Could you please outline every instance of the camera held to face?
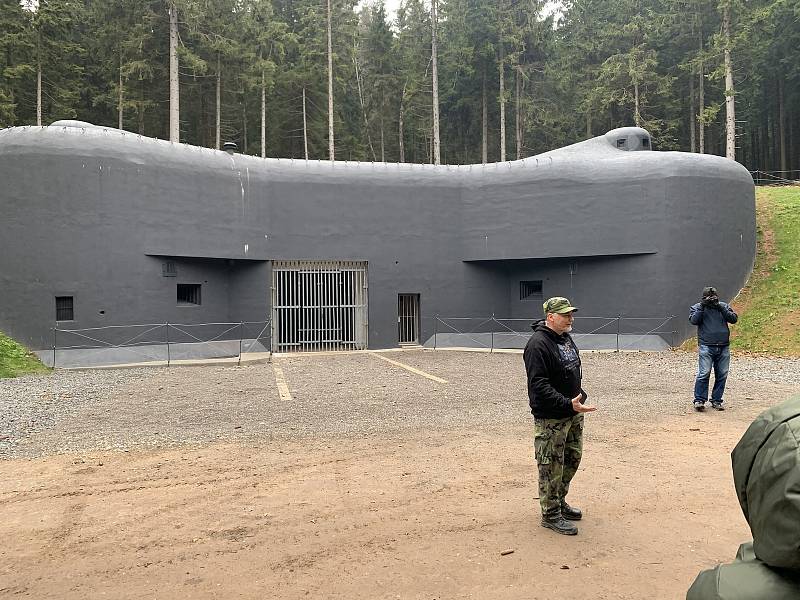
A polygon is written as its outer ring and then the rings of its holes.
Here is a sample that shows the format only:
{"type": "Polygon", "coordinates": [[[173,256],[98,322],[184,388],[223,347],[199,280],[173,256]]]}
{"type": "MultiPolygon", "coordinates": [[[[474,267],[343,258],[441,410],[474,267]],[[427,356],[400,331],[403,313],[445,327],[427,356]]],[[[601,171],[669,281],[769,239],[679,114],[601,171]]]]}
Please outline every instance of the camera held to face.
{"type": "Polygon", "coordinates": [[[717,307],[719,304],[719,298],[716,289],[713,287],[706,287],[703,291],[701,302],[705,307],[717,307]]]}

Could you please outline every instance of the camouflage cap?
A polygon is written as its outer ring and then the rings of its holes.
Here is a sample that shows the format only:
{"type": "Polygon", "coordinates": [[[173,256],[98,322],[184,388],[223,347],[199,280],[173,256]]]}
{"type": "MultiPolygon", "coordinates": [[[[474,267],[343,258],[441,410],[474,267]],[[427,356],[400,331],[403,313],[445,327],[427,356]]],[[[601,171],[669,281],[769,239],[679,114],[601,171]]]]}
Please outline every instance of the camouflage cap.
{"type": "Polygon", "coordinates": [[[577,311],[579,308],[574,307],[567,298],[561,297],[552,297],[545,301],[543,305],[544,314],[553,313],[564,314],[577,311]]]}

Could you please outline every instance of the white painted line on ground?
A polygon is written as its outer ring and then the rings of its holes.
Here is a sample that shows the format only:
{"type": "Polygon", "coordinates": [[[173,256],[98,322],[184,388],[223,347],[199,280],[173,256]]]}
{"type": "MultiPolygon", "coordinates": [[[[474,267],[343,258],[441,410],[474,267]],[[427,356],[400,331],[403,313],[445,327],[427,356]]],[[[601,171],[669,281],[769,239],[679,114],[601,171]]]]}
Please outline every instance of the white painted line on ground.
{"type": "Polygon", "coordinates": [[[279,395],[282,401],[292,401],[293,399],[289,390],[283,371],[278,365],[273,362],[272,366],[279,395]]]}
{"type": "Polygon", "coordinates": [[[436,382],[444,384],[448,384],[448,381],[425,372],[410,366],[390,359],[386,357],[376,353],[372,352],[373,356],[414,373],[422,376],[436,382]]]}

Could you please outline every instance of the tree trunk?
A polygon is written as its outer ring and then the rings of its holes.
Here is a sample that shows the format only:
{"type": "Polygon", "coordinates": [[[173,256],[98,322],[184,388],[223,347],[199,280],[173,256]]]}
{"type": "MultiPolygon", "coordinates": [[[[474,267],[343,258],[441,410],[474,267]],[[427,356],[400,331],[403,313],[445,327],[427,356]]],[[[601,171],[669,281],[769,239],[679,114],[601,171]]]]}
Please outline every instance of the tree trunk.
{"type": "Polygon", "coordinates": [[[695,124],[697,116],[696,116],[694,80],[694,70],[692,69],[689,75],[689,116],[688,123],[690,138],[690,152],[696,152],[696,141],[695,124]]]}
{"type": "MultiPolygon", "coordinates": [[[[633,66],[632,70],[634,82],[634,122],[636,127],[641,127],[642,123],[640,104],[640,94],[639,75],[637,67],[637,61],[639,49],[642,42],[641,20],[637,18],[636,33],[634,39],[634,45],[632,54],[633,66]]],[[[641,16],[641,2],[637,0],[636,5],[636,17],[641,16]]]]}
{"type": "Polygon", "coordinates": [[[593,136],[592,131],[592,118],[591,111],[587,109],[586,118],[586,132],[587,138],[591,138],[593,136]]]}
{"type": "Polygon", "coordinates": [[[441,164],[440,149],[439,110],[438,85],[437,32],[437,0],[431,0],[431,11],[432,33],[431,51],[432,71],[433,123],[433,163],[437,165],[441,164]]]}
{"type": "Polygon", "coordinates": [[[42,71],[41,48],[41,35],[37,32],[37,125],[42,127],[42,71]]]}
{"type": "Polygon", "coordinates": [[[243,154],[247,154],[248,146],[248,133],[247,112],[247,108],[246,97],[243,97],[242,105],[243,117],[243,133],[242,137],[243,141],[243,154]]]}
{"type": "Polygon", "coordinates": [[[785,94],[783,73],[779,73],[778,78],[778,131],[780,159],[780,169],[784,172],[781,176],[788,179],[787,168],[786,128],[785,111],[785,94]]]}
{"type": "Polygon", "coordinates": [[[180,119],[179,96],[179,65],[177,52],[178,44],[178,23],[177,10],[173,1],[169,2],[169,85],[170,89],[169,114],[169,140],[173,142],[180,142],[180,119]]]}
{"type": "Polygon", "coordinates": [[[139,135],[145,135],[144,120],[144,103],[139,100],[137,109],[138,123],[138,131],[139,135]]]}
{"type": "Polygon", "coordinates": [[[140,81],[139,90],[138,88],[139,96],[139,100],[137,104],[138,130],[139,135],[145,135],[144,118],[144,82],[140,81]]]}
{"type": "MultiPolygon", "coordinates": [[[[790,111],[787,119],[788,123],[787,131],[788,163],[790,169],[797,164],[798,153],[795,144],[795,140],[797,140],[797,129],[796,127],[798,120],[794,115],[794,111],[790,111]]],[[[793,171],[789,175],[788,179],[800,179],[800,173],[793,171]]]]}
{"type": "Polygon", "coordinates": [[[505,58],[503,45],[501,40],[499,51],[499,87],[500,109],[500,162],[505,162],[506,158],[506,140],[505,117],[505,105],[506,101],[505,94],[505,79],[504,74],[505,68],[505,58]]]}
{"type": "MultiPolygon", "coordinates": [[[[329,152],[329,160],[334,161],[335,157],[334,125],[333,116],[334,105],[333,92],[332,59],[332,35],[331,12],[331,0],[327,0],[327,47],[328,69],[328,130],[329,152]]],[[[305,107],[304,109],[304,138],[305,136],[305,107]]],[[[307,148],[307,140],[306,143],[306,158],[308,157],[307,148]]],[[[305,87],[304,89],[304,108],[305,106],[305,87]]]]}
{"type": "Polygon", "coordinates": [[[221,63],[220,54],[218,51],[217,56],[216,90],[215,128],[215,147],[218,151],[221,147],[221,134],[220,130],[221,112],[221,63]]]}
{"type": "Polygon", "coordinates": [[[769,113],[768,112],[770,121],[770,159],[769,163],[771,170],[777,170],[778,160],[778,139],[777,124],[775,116],[769,113]]]}
{"type": "Polygon", "coordinates": [[[486,82],[486,66],[484,65],[482,89],[482,164],[486,164],[488,161],[488,108],[486,82]]]}
{"type": "Polygon", "coordinates": [[[522,66],[518,64],[516,70],[516,89],[515,108],[516,146],[516,159],[519,160],[522,158],[523,130],[521,118],[522,114],[521,106],[522,88],[522,66]]]}
{"type": "Polygon", "coordinates": [[[304,153],[305,160],[308,160],[309,157],[308,152],[308,143],[307,126],[306,103],[306,90],[304,86],[302,94],[303,123],[303,131],[304,153]]]}
{"type": "Polygon", "coordinates": [[[200,131],[200,147],[211,147],[210,139],[213,134],[212,130],[212,126],[208,118],[206,106],[206,95],[201,91],[199,94],[199,100],[200,104],[199,111],[197,111],[197,119],[196,128],[199,133],[200,131]]]}
{"type": "Polygon", "coordinates": [[[381,162],[386,162],[385,157],[385,146],[384,129],[384,125],[383,118],[381,118],[380,123],[381,148],[381,162]]]}
{"type": "Polygon", "coordinates": [[[364,122],[368,145],[373,161],[377,160],[373,144],[372,142],[368,118],[364,100],[363,91],[360,74],[358,63],[357,51],[355,47],[355,40],[354,45],[353,60],[357,85],[357,89],[364,122]]]}
{"type": "Polygon", "coordinates": [[[123,79],[122,69],[123,67],[123,60],[122,51],[120,47],[119,56],[119,69],[118,92],[118,129],[123,130],[123,104],[124,100],[123,79]]]}
{"type": "Polygon", "coordinates": [[[398,132],[399,154],[399,163],[405,163],[404,144],[404,105],[406,97],[406,90],[407,82],[403,88],[400,101],[398,121],[398,132]]]}
{"type": "Polygon", "coordinates": [[[703,117],[704,113],[704,65],[702,56],[703,50],[703,40],[702,23],[698,28],[699,52],[700,58],[698,68],[698,145],[698,150],[701,154],[705,153],[705,125],[703,117]]]}
{"type": "Polygon", "coordinates": [[[262,70],[261,79],[261,157],[266,158],[266,89],[265,74],[262,70]]]}
{"type": "Polygon", "coordinates": [[[732,160],[736,160],[736,130],[734,89],[733,70],[731,54],[731,11],[730,4],[726,3],[724,7],[723,18],[724,54],[725,77],[726,89],[725,87],[726,109],[726,157],[732,160]]]}

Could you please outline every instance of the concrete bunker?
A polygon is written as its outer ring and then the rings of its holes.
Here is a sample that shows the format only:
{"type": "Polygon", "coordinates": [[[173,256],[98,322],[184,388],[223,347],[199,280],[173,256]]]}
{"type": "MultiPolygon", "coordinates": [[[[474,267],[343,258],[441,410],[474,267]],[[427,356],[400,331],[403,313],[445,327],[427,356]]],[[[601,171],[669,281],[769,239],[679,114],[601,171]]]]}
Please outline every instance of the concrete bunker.
{"type": "Polygon", "coordinates": [[[731,299],[748,279],[755,255],[754,185],[747,171],[739,164],[718,156],[654,151],[648,131],[624,127],[591,139],[526,159],[486,165],[447,166],[264,159],[168,142],[78,122],[0,130],[0,207],[6,217],[0,227],[0,328],[34,349],[49,349],[56,321],[80,328],[130,324],[272,321],[273,351],[392,347],[428,341],[435,332],[437,316],[535,319],[541,315],[541,298],[567,294],[586,316],[658,317],[676,315],[670,342],[679,342],[691,333],[683,315],[703,285],[714,284],[724,299],[731,299]]]}

